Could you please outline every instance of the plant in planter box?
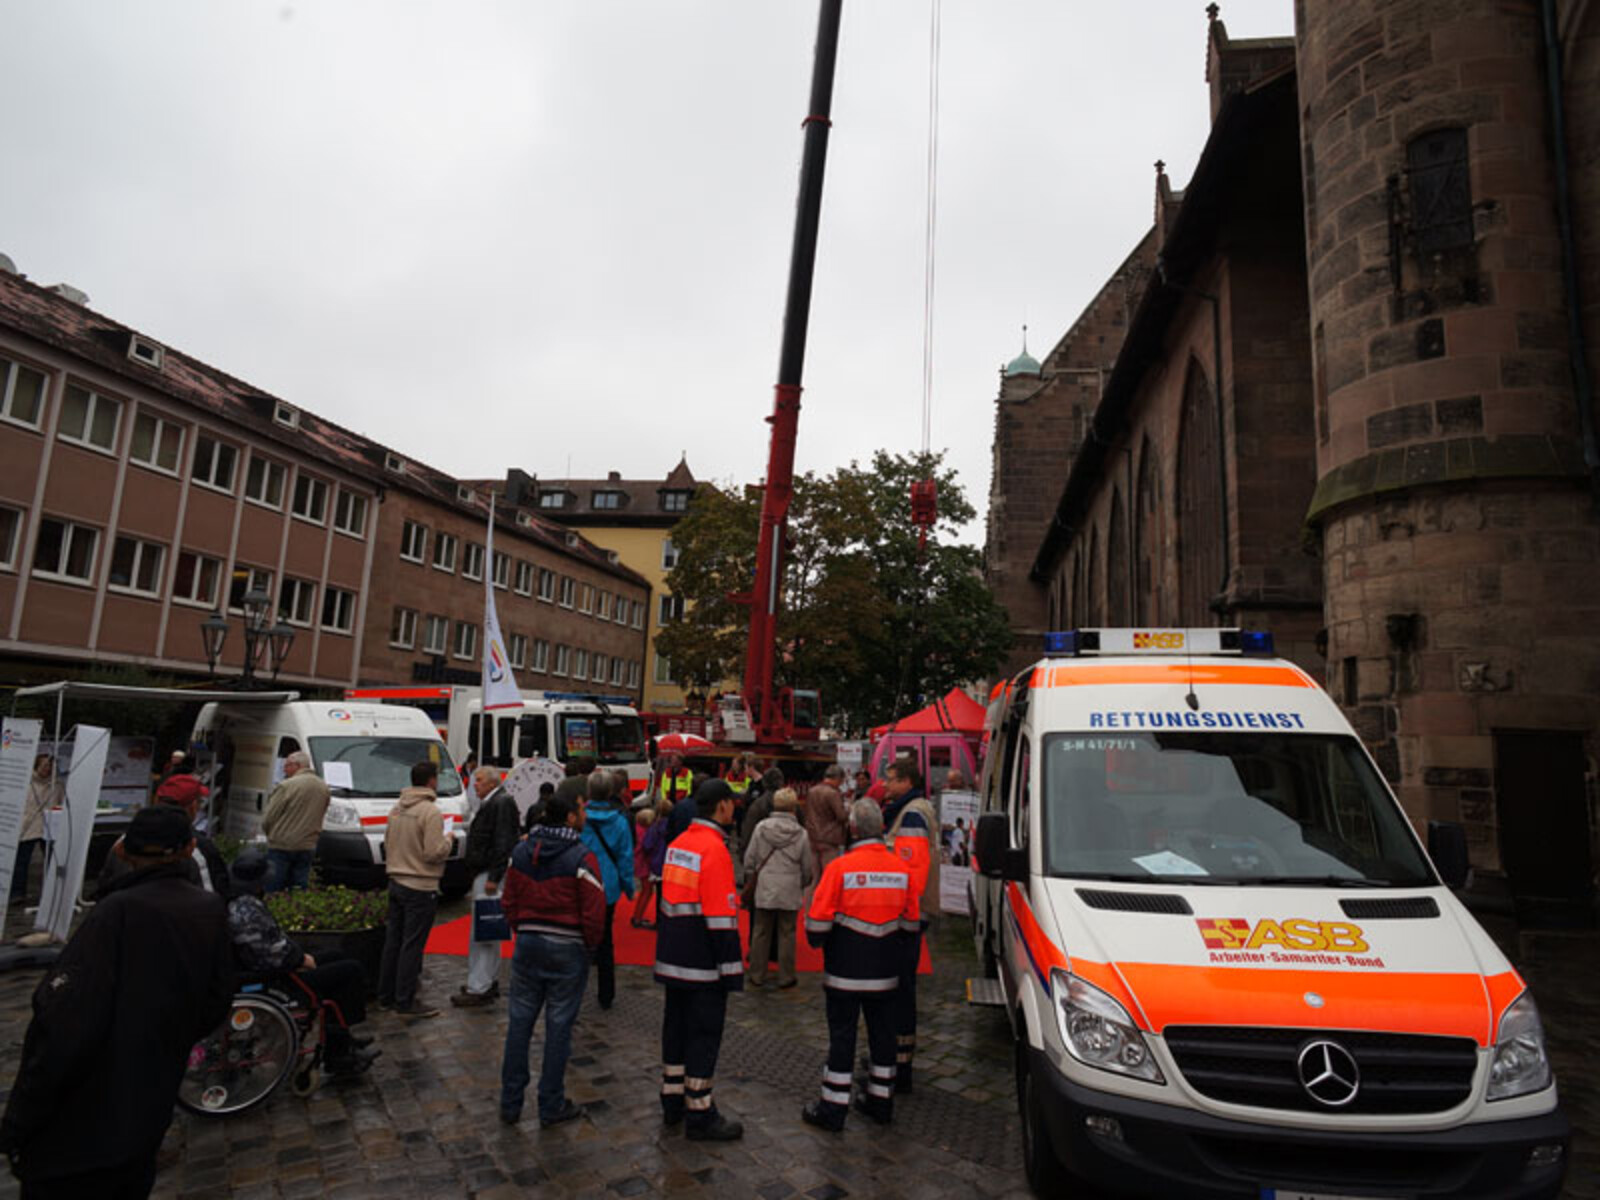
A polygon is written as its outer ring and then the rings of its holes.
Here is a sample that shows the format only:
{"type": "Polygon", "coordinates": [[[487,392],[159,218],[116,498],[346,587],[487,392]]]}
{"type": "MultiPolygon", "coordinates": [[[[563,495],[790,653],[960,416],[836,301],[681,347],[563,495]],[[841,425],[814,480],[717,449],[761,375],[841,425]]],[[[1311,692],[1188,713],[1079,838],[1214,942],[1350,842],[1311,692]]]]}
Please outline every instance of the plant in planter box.
{"type": "Polygon", "coordinates": [[[263,898],[267,907],[284,931],[307,953],[318,958],[336,952],[359,961],[366,970],[370,988],[376,985],[386,930],[387,896],[385,892],[361,892],[343,886],[318,884],[308,888],[270,893],[263,898]]]}

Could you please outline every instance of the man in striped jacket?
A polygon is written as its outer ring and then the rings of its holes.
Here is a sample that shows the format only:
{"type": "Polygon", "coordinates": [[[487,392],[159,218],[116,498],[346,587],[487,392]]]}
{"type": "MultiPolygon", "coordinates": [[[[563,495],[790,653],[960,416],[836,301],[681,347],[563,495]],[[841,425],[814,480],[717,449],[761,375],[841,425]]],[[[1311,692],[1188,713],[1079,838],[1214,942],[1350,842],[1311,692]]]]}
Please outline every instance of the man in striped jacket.
{"type": "Polygon", "coordinates": [[[540,1125],[547,1128],[582,1116],[584,1110],[565,1096],[564,1073],[570,1051],[572,1029],[585,989],[590,953],[601,941],[607,909],[596,856],[580,841],[585,815],[581,804],[558,794],[546,803],[542,821],[514,851],[502,885],[502,909],[515,934],[500,1103],[500,1120],[513,1125],[520,1117],[529,1078],[529,1042],[541,1009],[545,1010],[545,1038],[538,1092],[540,1125]]]}
{"type": "Polygon", "coordinates": [[[915,970],[916,934],[920,927],[918,894],[911,870],[883,841],[883,817],[875,801],[860,799],[852,803],[848,816],[851,841],[845,853],[829,863],[816,890],[805,924],[809,941],[824,952],[824,986],[830,1045],[819,1098],[801,1112],[805,1122],[836,1132],[842,1131],[850,1103],[853,1059],[858,1018],[865,1016],[870,1062],[864,1094],[856,1100],[857,1109],[882,1125],[891,1120],[896,1076],[895,997],[906,969],[915,970]]]}
{"type": "Polygon", "coordinates": [[[662,1037],[663,1078],[661,1092],[664,1122],[670,1126],[686,1118],[686,1135],[692,1140],[731,1141],[742,1136],[742,1124],[719,1114],[712,1096],[713,1078],[722,1035],[728,991],[743,990],[743,958],[738,925],[739,900],[725,830],[733,823],[735,800],[726,782],[715,778],[700,785],[693,796],[697,819],[668,846],[660,885],[655,979],[666,987],[662,1037]]]}

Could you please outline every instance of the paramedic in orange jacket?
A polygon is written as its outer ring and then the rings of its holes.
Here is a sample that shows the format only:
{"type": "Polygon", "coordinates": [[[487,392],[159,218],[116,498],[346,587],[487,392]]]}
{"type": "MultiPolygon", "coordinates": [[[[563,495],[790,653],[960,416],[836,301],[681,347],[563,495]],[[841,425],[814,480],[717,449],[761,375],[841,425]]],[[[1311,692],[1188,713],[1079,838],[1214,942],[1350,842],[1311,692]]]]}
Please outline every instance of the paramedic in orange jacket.
{"type": "MultiPolygon", "coordinates": [[[[885,770],[885,791],[888,801],[882,812],[889,846],[910,871],[923,916],[938,910],[938,817],[922,790],[922,777],[914,760],[900,757],[885,770]]],[[[911,1092],[916,1035],[916,967],[920,956],[922,933],[920,925],[894,1000],[897,1053],[896,1092],[911,1092]]]]}
{"type": "Polygon", "coordinates": [[[852,803],[848,816],[851,843],[845,853],[829,863],[816,890],[806,921],[807,938],[824,952],[824,988],[830,1043],[819,1099],[806,1106],[801,1115],[807,1123],[836,1132],[842,1131],[850,1102],[857,1022],[865,1017],[869,1050],[869,1065],[864,1094],[857,1096],[856,1108],[881,1125],[891,1121],[896,1074],[895,998],[911,954],[915,953],[920,925],[918,896],[911,870],[882,840],[883,818],[876,802],[862,798],[852,803]]]}
{"type": "Polygon", "coordinates": [[[722,1036],[728,991],[743,990],[743,959],[738,923],[739,899],[725,831],[733,822],[735,801],[725,781],[715,779],[704,782],[693,795],[697,818],[667,849],[660,887],[655,979],[665,987],[662,1045],[663,1075],[661,1093],[664,1123],[670,1126],[686,1118],[686,1133],[690,1140],[728,1141],[742,1137],[742,1125],[721,1115],[712,1097],[713,1078],[722,1036]]]}

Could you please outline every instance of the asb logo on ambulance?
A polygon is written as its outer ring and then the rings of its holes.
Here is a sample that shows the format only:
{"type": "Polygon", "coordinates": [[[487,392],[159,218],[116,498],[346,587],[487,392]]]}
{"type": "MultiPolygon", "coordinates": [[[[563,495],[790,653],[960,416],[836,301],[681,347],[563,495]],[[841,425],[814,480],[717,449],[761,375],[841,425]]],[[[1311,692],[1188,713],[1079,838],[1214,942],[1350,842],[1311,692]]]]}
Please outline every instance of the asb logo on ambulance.
{"type": "Polygon", "coordinates": [[[1134,650],[1183,650],[1185,643],[1185,636],[1182,631],[1170,630],[1161,631],[1134,631],[1132,642],[1134,650]]]}
{"type": "Polygon", "coordinates": [[[1344,921],[1330,921],[1293,917],[1281,919],[1265,918],[1254,921],[1237,918],[1196,918],[1196,924],[1211,961],[1219,963],[1348,966],[1383,968],[1383,960],[1374,954],[1360,926],[1344,921]]]}

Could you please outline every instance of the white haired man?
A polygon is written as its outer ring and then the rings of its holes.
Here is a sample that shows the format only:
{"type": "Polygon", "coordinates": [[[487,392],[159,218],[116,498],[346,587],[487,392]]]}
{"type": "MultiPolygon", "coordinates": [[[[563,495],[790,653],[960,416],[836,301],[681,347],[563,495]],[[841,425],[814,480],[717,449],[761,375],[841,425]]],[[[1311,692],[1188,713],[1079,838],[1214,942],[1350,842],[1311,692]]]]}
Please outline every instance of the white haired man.
{"type": "Polygon", "coordinates": [[[875,1122],[885,1125],[891,1120],[896,1079],[896,998],[908,961],[915,970],[916,933],[920,928],[918,893],[912,870],[883,842],[883,816],[874,800],[855,800],[847,813],[851,840],[846,852],[827,865],[805,920],[808,941],[824,951],[824,994],[830,1041],[819,1098],[801,1111],[805,1122],[833,1132],[842,1132],[851,1101],[852,1071],[858,1021],[865,1018],[869,1051],[869,1073],[855,1107],[875,1122]]]}
{"type": "Polygon", "coordinates": [[[267,838],[270,873],[267,892],[308,887],[314,850],[323,825],[331,794],[328,785],[312,770],[309,755],[304,751],[294,751],[284,760],[284,780],[273,790],[266,803],[260,828],[267,838]]]}

